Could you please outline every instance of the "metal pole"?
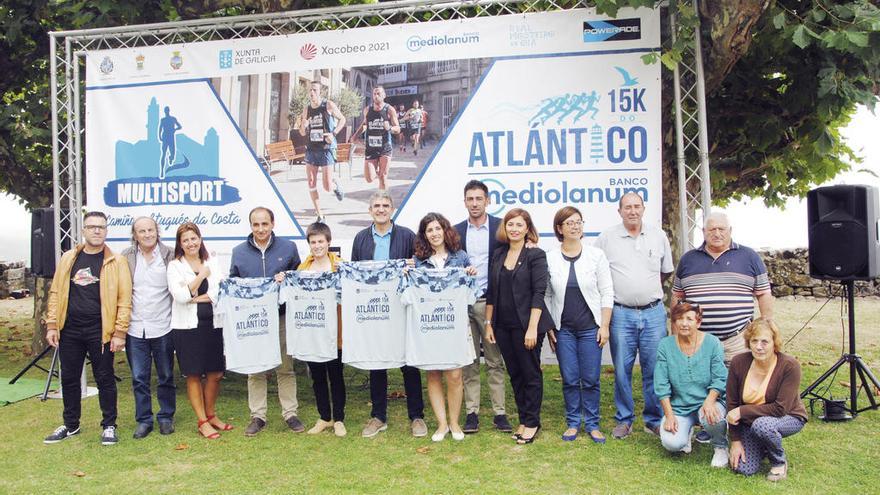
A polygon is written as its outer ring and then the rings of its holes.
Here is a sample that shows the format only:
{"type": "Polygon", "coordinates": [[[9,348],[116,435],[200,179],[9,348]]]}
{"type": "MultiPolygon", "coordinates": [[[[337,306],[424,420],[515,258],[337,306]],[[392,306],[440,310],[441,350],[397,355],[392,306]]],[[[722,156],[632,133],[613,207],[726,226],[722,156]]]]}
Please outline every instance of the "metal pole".
{"type": "MultiPolygon", "coordinates": [[[[71,120],[73,123],[73,145],[71,149],[73,160],[71,166],[73,173],[73,202],[75,205],[75,212],[74,216],[79,220],[83,205],[82,176],[82,155],[81,136],[80,107],[81,103],[80,88],[80,60],[81,52],[72,54],[73,74],[73,98],[70,102],[71,116],[71,120]]],[[[72,231],[79,233],[81,229],[77,228],[72,231]]]]}
{"type": "Polygon", "coordinates": [[[57,76],[57,39],[54,34],[50,34],[50,75],[51,109],[52,153],[53,191],[53,225],[55,242],[55,263],[58,264],[61,255],[60,232],[60,182],[59,149],[58,121],[57,76]]]}
{"type": "Polygon", "coordinates": [[[698,0],[693,0],[693,4],[696,14],[697,23],[694,34],[694,41],[696,76],[698,112],[698,122],[699,130],[698,134],[699,146],[701,192],[701,204],[704,220],[711,212],[711,190],[707,120],[705,87],[701,43],[701,34],[699,22],[699,11],[698,0]]]}
{"type": "MultiPolygon", "coordinates": [[[[851,413],[854,419],[858,414],[857,400],[859,388],[856,381],[856,368],[858,359],[856,355],[855,333],[854,284],[854,280],[847,280],[845,286],[847,297],[848,307],[849,353],[848,360],[850,375],[850,387],[851,413]]],[[[866,392],[870,395],[872,392],[866,384],[866,392]]]]}
{"type": "MultiPolygon", "coordinates": [[[[677,63],[673,70],[673,79],[676,139],[676,157],[678,181],[679,209],[679,226],[680,230],[679,241],[680,254],[683,254],[691,248],[691,238],[687,196],[687,175],[681,100],[681,76],[679,66],[677,63]]],[[[676,13],[674,6],[670,6],[669,11],[670,29],[674,43],[676,37],[676,23],[675,19],[676,13]]]]}
{"type": "MultiPolygon", "coordinates": [[[[76,199],[80,192],[73,190],[77,179],[74,150],[77,139],[74,123],[75,115],[73,108],[74,104],[71,88],[73,76],[73,64],[75,59],[72,53],[71,38],[65,38],[65,59],[66,63],[65,72],[65,85],[66,117],[65,130],[68,141],[75,144],[67,146],[67,159],[66,163],[67,173],[68,203],[69,233],[71,241],[71,248],[78,244],[81,230],[80,223],[81,213],[76,199]]],[[[62,241],[59,237],[56,242],[62,241]]]]}

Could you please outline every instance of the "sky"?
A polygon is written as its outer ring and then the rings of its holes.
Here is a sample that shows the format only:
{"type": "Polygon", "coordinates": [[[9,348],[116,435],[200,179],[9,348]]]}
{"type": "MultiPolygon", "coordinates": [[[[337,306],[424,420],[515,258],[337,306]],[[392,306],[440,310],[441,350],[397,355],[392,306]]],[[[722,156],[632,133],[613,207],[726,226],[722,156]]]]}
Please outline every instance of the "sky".
{"type": "MultiPolygon", "coordinates": [[[[749,200],[733,203],[726,210],[731,221],[734,241],[756,249],[776,249],[802,247],[807,247],[807,235],[806,200],[789,199],[784,209],[766,208],[760,200],[749,200]]],[[[849,144],[864,161],[853,166],[851,170],[822,185],[843,184],[865,184],[880,188],[880,109],[876,116],[862,106],[842,134],[849,144]]],[[[0,193],[0,218],[4,219],[3,227],[0,231],[0,260],[30,261],[30,247],[31,217],[15,196],[0,193]]],[[[702,242],[698,235],[694,242],[702,242]]]]}

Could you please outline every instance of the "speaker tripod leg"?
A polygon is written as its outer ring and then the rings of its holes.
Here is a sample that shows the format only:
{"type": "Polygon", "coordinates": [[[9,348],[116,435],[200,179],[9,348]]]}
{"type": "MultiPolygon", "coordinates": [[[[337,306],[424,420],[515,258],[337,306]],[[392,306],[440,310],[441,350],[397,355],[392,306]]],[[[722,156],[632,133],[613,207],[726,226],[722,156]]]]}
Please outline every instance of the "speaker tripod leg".
{"type": "Polygon", "coordinates": [[[44,350],[39,353],[36,357],[17,374],[9,381],[9,384],[12,385],[32,367],[37,366],[37,362],[41,360],[48,352],[51,348],[51,346],[47,346],[44,350]]]}
{"type": "Polygon", "coordinates": [[[847,356],[844,355],[822,375],[805,389],[801,394],[801,399],[803,399],[810,395],[815,395],[816,397],[823,398],[814,393],[814,390],[833,374],[837,371],[837,369],[847,362],[847,356]]]}
{"type": "Polygon", "coordinates": [[[46,383],[43,393],[41,397],[41,401],[46,401],[47,399],[53,376],[54,375],[59,356],[58,355],[58,347],[56,346],[54,350],[46,383]]]}
{"type": "Polygon", "coordinates": [[[872,409],[878,409],[878,404],[875,398],[875,390],[880,390],[880,383],[861,358],[860,356],[855,356],[853,364],[857,370],[863,387],[868,395],[868,399],[871,405],[858,411],[860,412],[872,409]]]}

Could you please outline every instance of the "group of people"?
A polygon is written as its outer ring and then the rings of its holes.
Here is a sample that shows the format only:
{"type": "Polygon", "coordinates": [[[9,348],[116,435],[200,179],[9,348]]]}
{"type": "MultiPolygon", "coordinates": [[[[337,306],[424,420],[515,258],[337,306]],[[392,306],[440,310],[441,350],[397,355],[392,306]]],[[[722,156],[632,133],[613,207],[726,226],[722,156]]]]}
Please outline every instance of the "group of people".
{"type": "MultiPolygon", "coordinates": [[[[473,179],[463,188],[467,219],[453,226],[442,214],[428,213],[415,232],[392,221],[393,200],[385,190],[377,190],[368,201],[372,224],[355,235],[350,261],[407,259],[411,267],[462,268],[475,278],[480,295],[468,309],[475,360],[464,368],[427,371],[427,393],[438,426],[431,438],[440,442],[449,434],[457,441],[479,431],[481,353],[486,362],[494,429],[510,433],[518,445],[534,443],[540,432],[543,385],[540,350],[545,339],[559,360],[565,408],[564,441],[574,441],[582,429],[594,443],[605,444],[599,413],[602,348],[609,344],[614,367],[615,426],[610,435],[621,440],[632,434],[635,417],[631,374],[637,355],[642,369],[643,427],[672,452],[690,452],[697,425],[703,430],[696,436],[716,448],[711,465],[754,475],[764,457],[770,460],[769,480],[784,479],[788,468],[781,438],[799,432],[807,418],[798,394],[800,370],[797,360],[783,353],[778,330],[772,319],[772,299],[765,266],[754,251],[731,241],[731,228],[725,215],[713,212],[705,221],[703,245],[685,254],[674,270],[669,240],[660,228],[643,223],[645,205],[639,194],[627,193],[618,202],[622,222],[602,233],[593,247],[583,242],[584,218],[578,209],[567,205],[557,212],[552,223],[559,246],[547,252],[538,247],[538,233],[528,211],[514,207],[501,219],[486,213],[490,202],[487,185],[473,179]],[[505,368],[511,384],[518,413],[517,428],[510,425],[505,408],[505,368]],[[669,336],[662,282],[674,273],[669,336]],[[751,322],[756,298],[761,317],[751,322]],[[459,423],[464,401],[464,425],[459,423]]],[[[104,213],[90,212],[84,218],[84,243],[63,255],[50,290],[46,339],[61,355],[64,423],[44,440],[54,444],[80,432],[80,376],[85,355],[90,357],[99,392],[103,444],[116,444],[116,385],[113,375],[113,353],[125,349],[131,366],[137,425],[133,438],[145,438],[154,428],[149,374],[154,363],[158,374],[156,422],[162,435],[174,432],[175,395],[172,358],[175,352],[201,435],[212,440],[234,427],[219,418],[215,406],[225,368],[222,331],[213,309],[222,272],[203,242],[198,226],[189,222],[178,227],[174,250],[161,243],[155,220],[142,216],[132,223],[132,246],[117,257],[104,243],[107,225],[104,213]]],[[[330,251],[331,229],[320,221],[306,229],[310,255],[301,262],[295,243],[274,235],[274,212],[260,206],[249,213],[251,235],[233,250],[228,277],[272,277],[280,284],[289,270],[334,271],[342,258],[330,251]]],[[[325,363],[308,363],[319,419],[307,433],[317,434],[330,429],[338,436],[346,435],[341,331],[338,358],[325,363]]],[[[293,432],[306,431],[298,416],[296,380],[282,316],[279,320],[282,363],[275,371],[283,419],[293,432]]],[[[370,370],[371,413],[361,435],[371,438],[388,429],[388,370],[370,370]]],[[[401,367],[411,432],[416,437],[427,436],[420,369],[401,367]]],[[[254,437],[267,426],[267,374],[248,375],[249,422],[243,434],[254,437]]]]}

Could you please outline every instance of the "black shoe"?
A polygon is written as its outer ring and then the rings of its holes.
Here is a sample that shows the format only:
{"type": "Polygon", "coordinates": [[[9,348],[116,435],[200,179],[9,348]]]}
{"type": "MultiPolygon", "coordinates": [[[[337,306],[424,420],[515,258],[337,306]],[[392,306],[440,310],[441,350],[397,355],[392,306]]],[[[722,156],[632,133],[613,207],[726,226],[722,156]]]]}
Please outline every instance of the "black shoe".
{"type": "Polygon", "coordinates": [[[80,433],[80,428],[78,427],[72,430],[68,429],[66,426],[62,425],[55,429],[53,433],[45,438],[44,441],[45,444],[52,444],[60,442],[72,436],[76,435],[80,433]]]}
{"type": "Polygon", "coordinates": [[[137,427],[133,435],[133,439],[141,439],[146,437],[153,431],[153,427],[152,423],[138,423],[137,427]]]}
{"type": "Polygon", "coordinates": [[[115,426],[108,426],[103,429],[101,437],[101,444],[107,446],[111,445],[115,445],[118,443],[118,439],[115,426]]]}
{"type": "Polygon", "coordinates": [[[252,417],[250,424],[246,428],[244,433],[246,437],[251,437],[255,436],[266,427],[266,421],[256,417],[252,417]]]}
{"type": "Polygon", "coordinates": [[[173,421],[159,421],[159,430],[160,434],[165,435],[169,435],[175,432],[173,421]]]}
{"type": "Polygon", "coordinates": [[[495,416],[493,420],[494,427],[499,431],[507,433],[512,432],[512,427],[508,420],[507,416],[505,414],[501,414],[495,416]]]}
{"type": "Polygon", "coordinates": [[[285,420],[287,424],[292,431],[296,433],[300,433],[305,431],[305,427],[298,417],[294,415],[290,417],[285,420]]]}
{"type": "Polygon", "coordinates": [[[464,433],[469,434],[477,433],[479,430],[479,419],[477,413],[467,413],[466,420],[462,430],[464,433]]]}

